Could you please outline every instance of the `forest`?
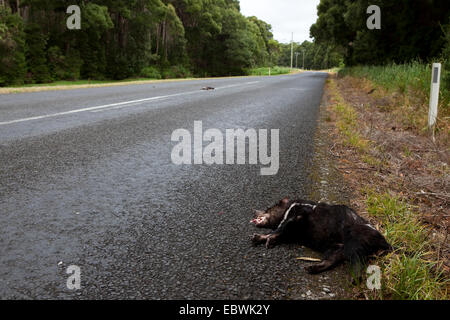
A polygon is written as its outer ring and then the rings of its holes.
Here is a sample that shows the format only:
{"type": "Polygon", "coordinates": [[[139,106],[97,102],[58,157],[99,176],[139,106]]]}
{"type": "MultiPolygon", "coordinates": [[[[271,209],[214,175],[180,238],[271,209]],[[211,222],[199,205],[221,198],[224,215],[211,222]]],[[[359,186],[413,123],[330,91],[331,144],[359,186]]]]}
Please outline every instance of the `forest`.
{"type": "Polygon", "coordinates": [[[444,47],[449,45],[450,19],[450,2],[446,0],[358,0],[354,1],[346,0],[321,0],[318,6],[318,21],[311,26],[310,33],[316,42],[340,47],[344,51],[345,65],[355,65],[359,64],[372,65],[381,65],[391,63],[404,63],[415,59],[425,61],[431,58],[439,57],[444,47]],[[381,9],[381,28],[372,30],[365,25],[368,18],[367,9],[370,5],[378,5],[381,9]]]}
{"type": "MultiPolygon", "coordinates": [[[[109,79],[119,80],[133,77],[154,78],[163,78],[246,75],[250,69],[263,66],[290,65],[290,44],[281,44],[273,38],[271,25],[255,17],[245,17],[240,12],[239,0],[94,0],[90,1],[58,0],[0,0],[0,86],[34,83],[44,83],[61,80],[94,79],[98,80],[109,79]],[[81,30],[69,30],[66,25],[68,7],[74,4],[79,5],[81,12],[81,30]]],[[[336,67],[343,58],[333,55],[328,62],[322,59],[327,53],[327,45],[321,45],[316,49],[312,42],[304,42],[308,50],[306,68],[336,67]]],[[[300,45],[295,43],[295,49],[300,51],[300,45]]]]}
{"type": "Polygon", "coordinates": [[[345,66],[383,66],[395,68],[398,64],[407,66],[411,64],[428,66],[433,62],[441,62],[443,66],[442,75],[445,90],[450,91],[450,1],[445,0],[322,0],[317,8],[318,16],[316,23],[311,26],[310,33],[316,46],[320,45],[329,48],[334,48],[334,52],[341,52],[345,66]],[[371,5],[377,5],[381,10],[381,28],[372,30],[367,27],[366,22],[369,16],[366,9],[371,5]]]}
{"type": "Polygon", "coordinates": [[[247,68],[258,65],[269,65],[271,59],[275,59],[278,44],[273,38],[270,25],[254,17],[245,18],[240,12],[239,2],[235,0],[96,0],[90,1],[58,0],[0,0],[0,85],[28,83],[41,83],[64,79],[125,79],[131,77],[166,78],[191,76],[216,76],[245,74],[247,68]],[[76,3],[81,9],[81,30],[70,30],[65,26],[68,15],[65,9],[76,3]]]}
{"type": "MultiPolygon", "coordinates": [[[[247,75],[252,68],[274,66],[291,66],[291,44],[280,43],[273,37],[271,25],[255,17],[246,17],[241,14],[239,0],[0,0],[0,86],[6,86],[79,79],[118,80],[137,77],[159,79],[190,77],[247,75]],[[81,8],[81,30],[71,30],[67,28],[67,7],[76,4],[81,8]]],[[[447,0],[402,0],[398,1],[376,0],[369,2],[383,8],[381,30],[368,30],[366,26],[368,0],[321,0],[318,8],[318,21],[309,29],[313,40],[294,44],[294,67],[309,69],[327,69],[340,66],[361,64],[378,65],[407,62],[414,59],[425,61],[431,58],[447,56],[450,49],[449,30],[449,5],[447,0]]]]}

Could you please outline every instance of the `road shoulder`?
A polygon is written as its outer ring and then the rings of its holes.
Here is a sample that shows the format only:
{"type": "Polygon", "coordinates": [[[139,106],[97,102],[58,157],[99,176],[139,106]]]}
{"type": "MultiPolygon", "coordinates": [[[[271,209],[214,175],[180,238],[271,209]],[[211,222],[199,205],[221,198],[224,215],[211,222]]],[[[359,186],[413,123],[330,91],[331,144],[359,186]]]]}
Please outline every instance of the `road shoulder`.
{"type": "MultiPolygon", "coordinates": [[[[310,171],[309,173],[308,199],[335,204],[343,204],[350,205],[350,200],[351,190],[346,184],[342,184],[342,176],[335,166],[335,160],[330,155],[329,151],[333,146],[333,140],[329,134],[332,124],[328,121],[329,115],[328,105],[330,104],[331,94],[325,85],[320,107],[316,130],[314,136],[314,153],[309,165],[310,171]]],[[[296,281],[292,279],[292,284],[289,289],[290,298],[296,300],[304,299],[309,300],[345,300],[350,299],[354,296],[352,282],[346,265],[341,265],[336,268],[319,275],[311,275],[307,274],[308,280],[308,291],[295,285],[296,281]]],[[[317,258],[321,259],[321,254],[304,247],[302,247],[302,255],[306,257],[317,258]]],[[[303,267],[316,263],[314,262],[301,262],[296,262],[303,267]]]]}
{"type": "MultiPolygon", "coordinates": [[[[433,144],[429,138],[414,131],[405,124],[398,115],[402,108],[396,93],[391,96],[379,88],[370,88],[374,85],[356,78],[330,76],[325,88],[326,109],[321,111],[322,115],[319,127],[324,126],[323,135],[328,136],[329,144],[320,147],[334,170],[318,174],[322,183],[327,181],[323,177],[337,174],[342,189],[346,189],[351,198],[340,197],[343,201],[347,200],[349,205],[379,229],[396,249],[393,253],[375,259],[371,262],[381,267],[381,290],[368,290],[363,283],[353,288],[353,299],[445,299],[449,268],[448,223],[448,194],[445,187],[448,181],[448,152],[443,141],[433,144]]],[[[322,197],[323,191],[319,188],[318,194],[316,198],[322,197]]]]}

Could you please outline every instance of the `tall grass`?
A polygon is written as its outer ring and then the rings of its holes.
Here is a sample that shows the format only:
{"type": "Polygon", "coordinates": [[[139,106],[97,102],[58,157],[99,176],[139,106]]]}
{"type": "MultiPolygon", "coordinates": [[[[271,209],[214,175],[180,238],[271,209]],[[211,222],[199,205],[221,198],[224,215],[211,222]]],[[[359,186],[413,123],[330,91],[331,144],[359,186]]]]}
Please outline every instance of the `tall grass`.
{"type": "Polygon", "coordinates": [[[383,224],[387,240],[396,248],[416,253],[422,251],[427,250],[429,245],[428,239],[429,229],[420,222],[417,215],[412,211],[410,206],[403,201],[388,194],[380,194],[373,192],[368,192],[367,200],[368,212],[369,214],[378,218],[383,224]]]}
{"type": "Polygon", "coordinates": [[[334,111],[337,113],[338,117],[336,121],[337,129],[338,127],[340,133],[345,137],[344,143],[348,146],[354,147],[355,148],[362,153],[368,148],[369,142],[368,140],[364,139],[358,131],[358,118],[357,113],[351,106],[346,103],[343,98],[339,93],[335,81],[327,81],[329,89],[333,94],[333,97],[335,101],[334,107],[334,111]]]}
{"type": "MultiPolygon", "coordinates": [[[[254,76],[268,76],[269,74],[269,67],[263,67],[259,68],[250,69],[247,74],[254,76]]],[[[280,67],[276,66],[271,68],[270,73],[272,75],[289,74],[291,70],[290,68],[286,67],[280,67]]]]}
{"type": "MultiPolygon", "coordinates": [[[[356,77],[366,78],[374,83],[383,87],[389,91],[398,91],[406,95],[420,95],[428,101],[430,92],[431,78],[432,68],[430,63],[425,63],[417,61],[403,64],[392,64],[384,66],[363,66],[347,67],[339,71],[339,76],[344,76],[348,75],[356,77]]],[[[447,88],[445,83],[441,81],[440,94],[440,106],[444,116],[450,115],[450,88],[447,88]]]]}
{"type": "Polygon", "coordinates": [[[429,230],[426,226],[422,225],[409,204],[388,194],[381,194],[368,190],[367,201],[368,213],[378,218],[383,225],[385,238],[397,251],[382,258],[383,279],[382,288],[384,297],[389,297],[393,299],[410,300],[443,299],[448,298],[447,287],[449,281],[443,277],[442,271],[437,262],[430,260],[431,245],[428,239],[429,230]]]}

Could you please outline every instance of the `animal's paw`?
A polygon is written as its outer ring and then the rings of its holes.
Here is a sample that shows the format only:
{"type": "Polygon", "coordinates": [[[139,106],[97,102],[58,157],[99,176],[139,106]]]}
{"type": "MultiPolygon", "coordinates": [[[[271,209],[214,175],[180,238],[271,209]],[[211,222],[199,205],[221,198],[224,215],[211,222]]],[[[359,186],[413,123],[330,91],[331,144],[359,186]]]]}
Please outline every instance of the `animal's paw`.
{"type": "Polygon", "coordinates": [[[254,234],[251,236],[251,240],[254,245],[256,245],[264,241],[265,241],[264,235],[258,234],[254,234]]]}
{"type": "Polygon", "coordinates": [[[274,245],[274,239],[272,237],[268,237],[266,240],[266,241],[265,245],[266,249],[271,249],[274,245]]]}

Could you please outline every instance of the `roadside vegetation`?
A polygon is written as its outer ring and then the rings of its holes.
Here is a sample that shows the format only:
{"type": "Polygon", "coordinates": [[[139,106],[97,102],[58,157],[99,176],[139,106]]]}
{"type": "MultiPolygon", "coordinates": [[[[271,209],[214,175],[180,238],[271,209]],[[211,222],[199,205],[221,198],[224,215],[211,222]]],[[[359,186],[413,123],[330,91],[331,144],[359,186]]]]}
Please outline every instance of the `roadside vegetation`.
{"type": "MultiPolygon", "coordinates": [[[[365,67],[349,69],[340,72],[340,78],[333,76],[327,82],[327,93],[329,97],[328,117],[327,121],[334,130],[331,135],[334,145],[330,153],[336,158],[337,168],[354,191],[354,199],[352,205],[382,231],[386,238],[394,247],[395,251],[377,259],[374,263],[382,268],[382,289],[371,291],[366,288],[365,283],[358,285],[355,297],[370,299],[448,299],[450,260],[450,250],[447,239],[449,226],[448,211],[450,196],[446,182],[449,174],[448,163],[449,140],[442,133],[437,136],[437,141],[434,145],[427,136],[421,133],[421,126],[410,127],[411,123],[405,123],[399,114],[408,115],[410,106],[396,103],[407,101],[413,95],[420,94],[420,87],[403,86],[403,82],[393,83],[385,79],[389,77],[392,70],[385,68],[387,74],[383,74],[380,68],[365,67]],[[374,88],[383,92],[380,96],[375,96],[374,88]]],[[[425,66],[412,65],[398,67],[408,75],[408,70],[426,70],[425,66]]],[[[422,113],[416,112],[415,117],[427,117],[422,113]]],[[[403,79],[411,79],[406,75],[398,75],[403,79]]],[[[416,124],[423,123],[416,118],[416,124]]],[[[448,126],[448,119],[442,121],[448,126]]],[[[418,108],[424,107],[421,103],[418,108]]]]}
{"type": "Polygon", "coordinates": [[[421,300],[426,299],[447,299],[446,287],[449,283],[444,274],[442,267],[433,255],[433,246],[429,239],[432,229],[422,223],[419,219],[420,215],[414,211],[414,206],[399,198],[388,193],[382,194],[369,190],[366,196],[367,209],[370,216],[374,217],[383,227],[386,238],[397,250],[378,261],[383,266],[382,273],[385,277],[380,298],[405,299],[421,300]]]}
{"type": "MultiPolygon", "coordinates": [[[[254,76],[268,76],[269,74],[269,67],[262,67],[258,68],[255,68],[248,71],[249,75],[254,76]]],[[[276,66],[271,68],[270,69],[270,75],[274,75],[289,74],[291,71],[291,69],[287,67],[280,67],[276,66]]]]}
{"type": "MultiPolygon", "coordinates": [[[[401,115],[405,117],[404,121],[406,121],[416,130],[425,132],[428,109],[432,70],[431,63],[424,63],[417,61],[403,64],[390,64],[383,66],[357,66],[345,68],[338,72],[340,77],[351,76],[366,79],[372,82],[374,86],[377,86],[376,90],[380,91],[374,95],[383,96],[395,95],[399,98],[403,98],[403,101],[397,101],[397,105],[401,105],[401,115]],[[405,111],[413,112],[405,115],[405,111]]],[[[447,72],[445,71],[442,76],[442,82],[440,87],[439,112],[438,129],[444,129],[449,123],[444,120],[449,118],[450,114],[450,84],[447,80],[447,72]]],[[[443,65],[447,65],[445,59],[443,65]]],[[[440,58],[435,60],[442,61],[440,58]]]]}
{"type": "Polygon", "coordinates": [[[371,3],[380,7],[382,16],[381,29],[372,30],[366,27],[368,1],[363,0],[349,1],[335,1],[321,0],[318,9],[318,20],[311,27],[310,31],[315,44],[326,43],[342,49],[345,67],[329,79],[327,85],[328,114],[327,119],[333,144],[329,153],[335,160],[336,168],[344,178],[346,183],[353,191],[351,205],[372,222],[395,248],[395,251],[373,261],[382,268],[382,290],[368,290],[364,282],[354,289],[355,297],[363,299],[448,299],[450,267],[449,223],[450,193],[448,182],[450,151],[450,10],[440,1],[419,2],[417,6],[412,6],[406,1],[377,0],[371,3]],[[436,126],[436,141],[431,140],[427,125],[432,62],[441,62],[443,67],[438,118],[436,126]]]}

